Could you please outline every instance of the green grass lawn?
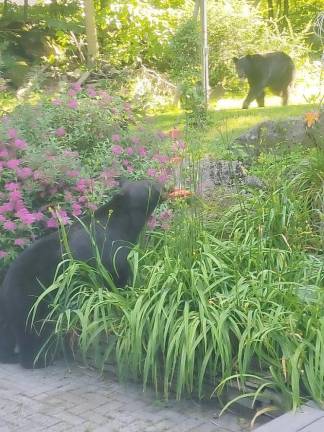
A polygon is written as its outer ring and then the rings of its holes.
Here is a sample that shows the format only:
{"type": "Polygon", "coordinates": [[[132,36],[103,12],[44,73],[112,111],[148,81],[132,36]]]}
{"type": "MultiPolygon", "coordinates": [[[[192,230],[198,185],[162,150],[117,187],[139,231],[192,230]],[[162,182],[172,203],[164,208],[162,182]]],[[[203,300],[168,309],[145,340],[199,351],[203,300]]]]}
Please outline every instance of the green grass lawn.
{"type": "MultiPolygon", "coordinates": [[[[314,105],[306,104],[301,105],[279,106],[273,106],[262,108],[252,108],[247,110],[235,109],[209,110],[209,120],[208,125],[201,135],[201,143],[204,152],[220,156],[224,155],[226,151],[226,147],[233,139],[237,137],[245,131],[261,122],[269,120],[278,120],[297,116],[301,116],[305,113],[314,109],[314,105]]],[[[175,110],[166,113],[150,115],[148,119],[148,125],[153,129],[167,131],[175,127],[183,129],[185,122],[185,115],[183,111],[179,110],[175,110]]]]}

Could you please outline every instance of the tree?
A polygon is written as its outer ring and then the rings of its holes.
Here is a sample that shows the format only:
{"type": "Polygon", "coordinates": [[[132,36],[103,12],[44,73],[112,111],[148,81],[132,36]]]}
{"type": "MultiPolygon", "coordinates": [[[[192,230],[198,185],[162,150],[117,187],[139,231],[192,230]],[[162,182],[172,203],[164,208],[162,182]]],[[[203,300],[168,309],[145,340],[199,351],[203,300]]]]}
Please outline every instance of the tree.
{"type": "Polygon", "coordinates": [[[28,15],[28,0],[24,0],[23,13],[24,20],[26,20],[28,15]]]}
{"type": "Polygon", "coordinates": [[[95,12],[93,0],[84,0],[84,4],[85,20],[87,40],[88,54],[88,62],[89,66],[93,65],[95,60],[98,56],[99,52],[97,34],[96,24],[95,17],[95,12]]]}

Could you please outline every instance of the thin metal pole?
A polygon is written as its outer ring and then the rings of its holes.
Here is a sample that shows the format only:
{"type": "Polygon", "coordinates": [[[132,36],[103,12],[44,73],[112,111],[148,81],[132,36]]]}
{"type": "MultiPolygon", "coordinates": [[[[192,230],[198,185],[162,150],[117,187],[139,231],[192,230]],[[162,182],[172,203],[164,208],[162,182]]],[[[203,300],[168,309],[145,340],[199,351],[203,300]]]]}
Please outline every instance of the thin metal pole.
{"type": "Polygon", "coordinates": [[[207,16],[207,0],[201,0],[200,10],[201,14],[201,23],[202,45],[202,82],[204,101],[206,108],[208,107],[209,91],[209,83],[208,60],[208,39],[207,16]]]}

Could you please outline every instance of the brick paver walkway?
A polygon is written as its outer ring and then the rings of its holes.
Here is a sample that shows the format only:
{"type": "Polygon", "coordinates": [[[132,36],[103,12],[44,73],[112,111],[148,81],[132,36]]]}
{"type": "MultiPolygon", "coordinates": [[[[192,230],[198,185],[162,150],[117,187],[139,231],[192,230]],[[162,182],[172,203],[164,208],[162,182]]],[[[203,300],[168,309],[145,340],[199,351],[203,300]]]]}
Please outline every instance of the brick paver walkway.
{"type": "Polygon", "coordinates": [[[69,368],[62,362],[44,369],[31,371],[22,369],[19,365],[0,365],[0,432],[103,432],[241,432],[249,430],[249,421],[231,413],[227,413],[218,420],[217,415],[217,407],[214,401],[200,403],[193,401],[170,402],[166,403],[156,400],[154,393],[143,393],[140,386],[132,384],[125,385],[118,383],[114,377],[100,377],[97,372],[74,364],[69,368]]]}

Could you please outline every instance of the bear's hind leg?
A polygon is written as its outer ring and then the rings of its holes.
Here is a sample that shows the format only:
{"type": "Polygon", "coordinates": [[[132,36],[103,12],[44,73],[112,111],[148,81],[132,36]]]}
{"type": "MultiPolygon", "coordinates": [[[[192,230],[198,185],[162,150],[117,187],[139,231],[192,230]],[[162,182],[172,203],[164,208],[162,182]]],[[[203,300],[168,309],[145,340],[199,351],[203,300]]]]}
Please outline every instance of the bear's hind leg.
{"type": "Polygon", "coordinates": [[[15,337],[12,331],[8,325],[2,317],[0,317],[0,363],[19,363],[19,358],[17,353],[15,353],[16,341],[15,337]]]}
{"type": "Polygon", "coordinates": [[[263,90],[256,98],[257,103],[259,107],[264,107],[265,105],[265,93],[263,90]]]}
{"type": "Polygon", "coordinates": [[[282,105],[285,106],[288,104],[288,96],[289,98],[288,88],[286,88],[282,90],[282,105]]]}

